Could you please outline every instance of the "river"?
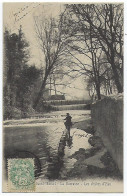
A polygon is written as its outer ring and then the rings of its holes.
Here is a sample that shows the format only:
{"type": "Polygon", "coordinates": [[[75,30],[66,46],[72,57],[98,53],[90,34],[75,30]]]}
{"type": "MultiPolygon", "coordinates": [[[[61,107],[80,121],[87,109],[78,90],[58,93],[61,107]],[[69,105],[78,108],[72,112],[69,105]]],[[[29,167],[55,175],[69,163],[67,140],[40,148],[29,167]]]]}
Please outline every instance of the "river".
{"type": "MultiPolygon", "coordinates": [[[[82,179],[90,176],[91,175],[97,177],[101,174],[103,176],[110,177],[110,170],[107,174],[107,167],[104,163],[100,158],[108,151],[104,148],[99,151],[94,152],[92,147],[88,141],[92,135],[77,127],[75,125],[80,122],[90,120],[90,110],[67,110],[63,111],[58,111],[52,112],[45,114],[40,118],[25,119],[17,120],[12,120],[4,121],[4,128],[3,132],[4,140],[4,150],[5,172],[7,176],[7,158],[34,158],[35,162],[35,173],[36,179],[82,179]],[[74,125],[71,130],[71,139],[69,142],[66,138],[66,130],[64,124],[64,119],[68,111],[72,117],[72,121],[74,125]],[[91,152],[92,153],[92,160],[91,157],[91,152]],[[97,168],[99,168],[97,173],[97,168]],[[98,154],[95,156],[93,155],[98,154]]],[[[112,175],[117,177],[116,172],[112,175]]]]}

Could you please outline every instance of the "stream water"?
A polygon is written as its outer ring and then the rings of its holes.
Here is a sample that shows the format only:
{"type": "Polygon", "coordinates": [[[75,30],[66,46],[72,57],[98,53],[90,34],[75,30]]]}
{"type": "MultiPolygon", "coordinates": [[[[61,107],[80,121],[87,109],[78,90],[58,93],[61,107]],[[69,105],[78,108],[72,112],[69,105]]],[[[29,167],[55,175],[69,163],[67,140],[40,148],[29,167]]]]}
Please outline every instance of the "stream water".
{"type": "MultiPolygon", "coordinates": [[[[61,137],[62,137],[64,130],[65,132],[64,119],[65,117],[67,112],[69,112],[72,117],[72,121],[75,122],[79,122],[79,120],[83,120],[89,118],[90,118],[90,111],[86,110],[87,111],[79,110],[75,110],[71,111],[58,111],[48,113],[43,116],[43,118],[35,119],[36,118],[31,119],[13,120],[9,120],[4,122],[4,153],[5,163],[6,163],[8,158],[16,158],[20,157],[27,158],[32,157],[35,159],[36,171],[36,177],[43,178],[50,178],[50,176],[52,176],[52,171],[58,169],[54,167],[56,166],[57,168],[58,158],[58,149],[61,137]],[[55,164],[54,160],[56,160],[55,164]]],[[[80,130],[80,133],[76,128],[72,128],[71,133],[73,136],[74,141],[77,137],[77,142],[75,141],[71,149],[74,151],[78,150],[79,147],[81,147],[81,142],[83,147],[87,148],[88,144],[88,139],[84,138],[82,142],[81,141],[82,140],[79,135],[77,135],[85,132],[80,130]],[[80,146],[78,139],[80,138],[80,146]]],[[[58,172],[56,171],[57,175],[53,174],[57,177],[58,177],[58,172]]]]}
{"type": "MultiPolygon", "coordinates": [[[[68,111],[58,111],[48,113],[39,118],[16,120],[12,120],[4,121],[4,128],[3,132],[4,140],[4,153],[3,153],[5,164],[5,171],[7,175],[7,158],[34,158],[35,162],[35,171],[36,179],[56,179],[83,178],[90,175],[92,170],[92,175],[95,176],[99,174],[96,171],[98,167],[100,172],[105,175],[105,163],[101,162],[100,157],[106,153],[106,149],[104,148],[98,152],[97,151],[97,156],[93,156],[91,160],[91,151],[92,147],[87,140],[91,137],[91,135],[80,129],[72,127],[71,132],[71,139],[69,142],[66,138],[66,130],[64,124],[64,119],[67,112],[72,116],[72,122],[74,123],[78,122],[78,123],[88,119],[90,119],[90,110],[72,110],[68,111]]],[[[93,155],[96,154],[92,150],[93,155]]]]}

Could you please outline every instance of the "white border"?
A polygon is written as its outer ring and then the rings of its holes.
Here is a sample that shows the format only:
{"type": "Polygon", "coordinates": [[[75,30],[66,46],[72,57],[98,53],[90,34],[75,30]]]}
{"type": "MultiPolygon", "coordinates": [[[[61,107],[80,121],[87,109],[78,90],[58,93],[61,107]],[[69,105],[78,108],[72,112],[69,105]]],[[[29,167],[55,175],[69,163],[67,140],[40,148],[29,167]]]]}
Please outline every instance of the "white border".
{"type": "Polygon", "coordinates": [[[126,36],[125,34],[127,34],[127,3],[126,0],[58,0],[54,1],[50,0],[43,1],[45,0],[39,0],[33,1],[29,0],[25,1],[21,0],[16,1],[16,0],[4,0],[0,2],[0,16],[1,14],[0,21],[0,30],[1,28],[0,35],[0,142],[1,146],[0,155],[0,195],[4,194],[5,195],[12,195],[14,194],[16,196],[20,194],[21,195],[25,195],[25,194],[34,196],[35,195],[49,195],[47,196],[55,195],[53,196],[62,195],[71,196],[77,194],[80,196],[84,195],[93,196],[103,195],[107,196],[111,195],[116,196],[123,196],[127,195],[127,133],[126,129],[127,125],[127,78],[126,80],[127,74],[127,64],[126,66],[127,58],[127,35],[126,36]],[[3,15],[2,8],[4,2],[80,2],[104,2],[124,2],[124,188],[124,193],[14,193],[2,193],[2,150],[2,64],[3,60],[2,53],[3,49],[2,42],[3,42],[2,33],[3,20],[2,15],[3,15]]]}

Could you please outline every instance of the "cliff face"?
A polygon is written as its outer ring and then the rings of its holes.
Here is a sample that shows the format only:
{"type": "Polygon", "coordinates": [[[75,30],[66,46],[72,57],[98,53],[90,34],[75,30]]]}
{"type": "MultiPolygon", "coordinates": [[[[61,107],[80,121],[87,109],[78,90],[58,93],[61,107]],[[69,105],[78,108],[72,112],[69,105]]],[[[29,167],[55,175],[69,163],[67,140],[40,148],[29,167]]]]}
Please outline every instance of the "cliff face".
{"type": "Polygon", "coordinates": [[[97,135],[101,137],[103,141],[104,144],[112,156],[118,167],[122,175],[123,171],[123,96],[122,94],[118,94],[120,95],[106,97],[103,99],[92,104],[91,111],[92,121],[95,131],[95,135],[97,135]]]}

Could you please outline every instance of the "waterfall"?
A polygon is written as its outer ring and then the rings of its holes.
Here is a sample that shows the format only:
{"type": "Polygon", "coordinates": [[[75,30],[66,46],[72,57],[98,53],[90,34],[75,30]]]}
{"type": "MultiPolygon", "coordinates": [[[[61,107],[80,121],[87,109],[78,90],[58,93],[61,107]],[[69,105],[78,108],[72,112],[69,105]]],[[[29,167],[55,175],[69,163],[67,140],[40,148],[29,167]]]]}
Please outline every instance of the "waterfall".
{"type": "Polygon", "coordinates": [[[90,104],[76,104],[72,105],[65,105],[57,106],[51,105],[51,110],[57,111],[70,110],[79,110],[90,109],[90,104]]]}

